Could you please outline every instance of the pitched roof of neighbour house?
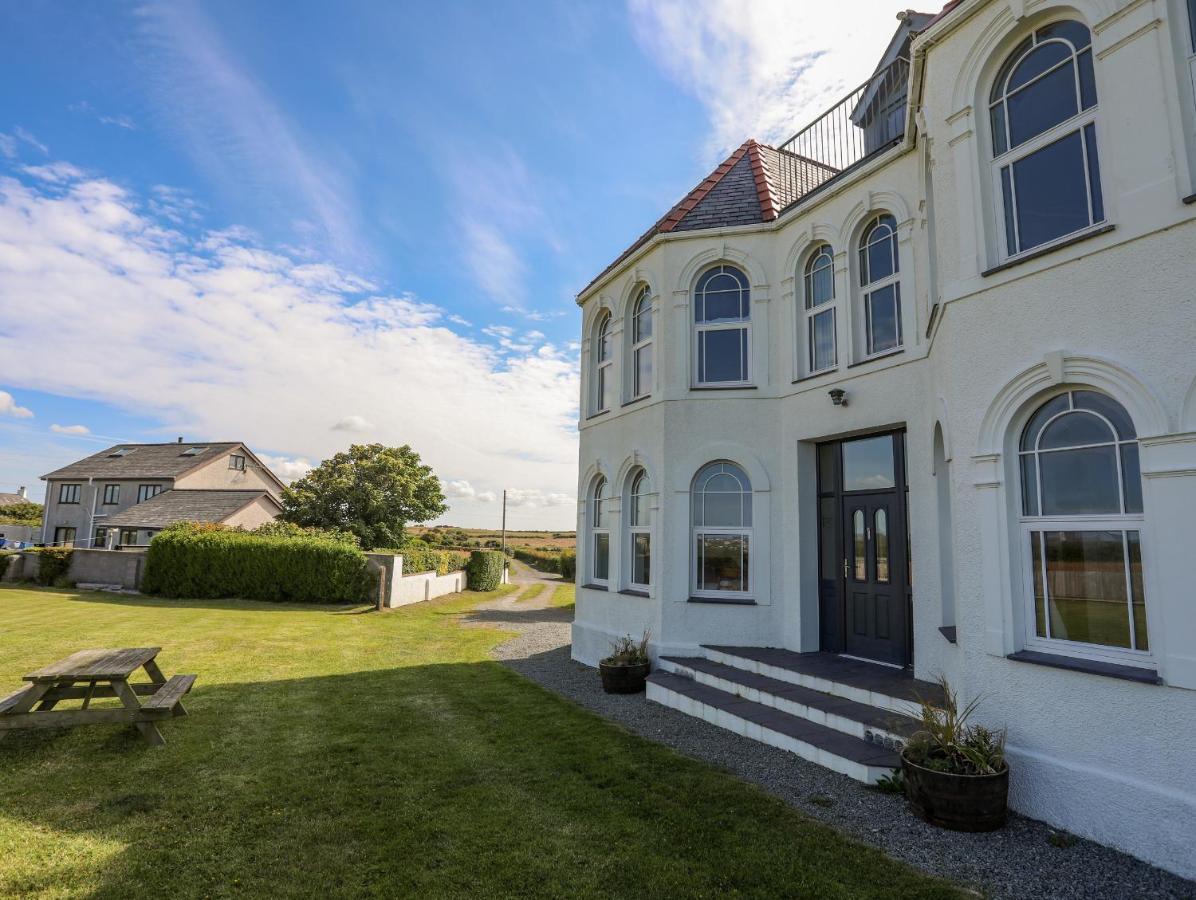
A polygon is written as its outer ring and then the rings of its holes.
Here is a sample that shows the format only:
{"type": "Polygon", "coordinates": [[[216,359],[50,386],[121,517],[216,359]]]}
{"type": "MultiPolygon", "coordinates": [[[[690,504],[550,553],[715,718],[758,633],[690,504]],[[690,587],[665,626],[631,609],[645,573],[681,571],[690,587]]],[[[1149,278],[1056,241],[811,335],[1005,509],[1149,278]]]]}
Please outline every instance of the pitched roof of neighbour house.
{"type": "Polygon", "coordinates": [[[151,444],[118,444],[42,476],[42,480],[85,479],[175,479],[229,452],[239,448],[252,458],[259,468],[281,487],[282,483],[242,442],[176,443],[151,444]]]}
{"type": "Polygon", "coordinates": [[[0,508],[7,506],[32,502],[27,496],[17,493],[0,492],[0,508]]]}
{"type": "Polygon", "coordinates": [[[109,527],[163,528],[179,521],[208,522],[221,522],[260,498],[265,497],[281,509],[276,498],[266,490],[204,490],[170,489],[121,512],[97,521],[98,525],[109,527]]]}

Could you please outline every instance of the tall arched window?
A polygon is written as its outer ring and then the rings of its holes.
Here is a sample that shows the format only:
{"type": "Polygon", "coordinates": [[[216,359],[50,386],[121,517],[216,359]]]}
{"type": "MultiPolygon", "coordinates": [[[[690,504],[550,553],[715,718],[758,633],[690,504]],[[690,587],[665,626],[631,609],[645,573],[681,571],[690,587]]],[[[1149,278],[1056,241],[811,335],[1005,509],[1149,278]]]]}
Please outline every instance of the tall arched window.
{"type": "Polygon", "coordinates": [[[590,498],[589,516],[591,545],[590,582],[601,585],[607,585],[609,580],[610,552],[609,513],[609,491],[607,479],[600,475],[594,483],[590,498]]]}
{"type": "Polygon", "coordinates": [[[1048,243],[1105,220],[1095,130],[1097,98],[1089,29],[1077,21],[1058,21],[1040,28],[1015,48],[997,74],[990,95],[994,185],[1003,212],[1006,252],[1011,256],[1048,243]]]}
{"type": "Polygon", "coordinates": [[[898,248],[896,222],[892,215],[883,212],[871,220],[861,234],[859,249],[860,282],[863,298],[866,355],[872,355],[900,347],[902,340],[898,248]]]}
{"type": "Polygon", "coordinates": [[[747,275],[732,266],[718,265],[704,272],[696,284],[694,300],[695,332],[695,381],[698,386],[746,384],[750,381],[750,345],[751,341],[750,304],[750,290],[747,275]]]}
{"type": "Polygon", "coordinates": [[[833,251],[829,245],[823,243],[813,251],[805,266],[803,279],[805,319],[806,364],[810,374],[837,366],[836,322],[833,251]]]}
{"type": "Polygon", "coordinates": [[[1028,560],[1028,645],[1074,653],[1118,654],[1141,660],[1149,650],[1142,568],[1143,503],[1137,438],[1133,423],[1122,406],[1105,395],[1087,390],[1072,390],[1053,397],[1037,409],[1024,428],[1020,442],[1023,529],[1028,560]]]}
{"type": "Polygon", "coordinates": [[[631,349],[632,371],[631,395],[633,399],[651,394],[653,374],[653,327],[651,294],[649,289],[645,284],[638,292],[631,310],[631,349]]]}
{"type": "Polygon", "coordinates": [[[651,585],[651,521],[650,482],[646,471],[640,467],[633,475],[630,482],[627,507],[628,552],[631,563],[628,581],[630,587],[646,590],[651,585]]]}
{"type": "Polygon", "coordinates": [[[613,349],[611,331],[612,320],[609,313],[604,313],[595,330],[593,350],[594,362],[594,414],[609,410],[612,403],[614,386],[613,381],[613,349]]]}
{"type": "Polygon", "coordinates": [[[691,495],[695,569],[694,596],[744,598],[750,595],[750,547],[752,528],[752,493],[750,481],[742,469],[730,462],[721,461],[708,464],[700,470],[694,480],[691,495]]]}

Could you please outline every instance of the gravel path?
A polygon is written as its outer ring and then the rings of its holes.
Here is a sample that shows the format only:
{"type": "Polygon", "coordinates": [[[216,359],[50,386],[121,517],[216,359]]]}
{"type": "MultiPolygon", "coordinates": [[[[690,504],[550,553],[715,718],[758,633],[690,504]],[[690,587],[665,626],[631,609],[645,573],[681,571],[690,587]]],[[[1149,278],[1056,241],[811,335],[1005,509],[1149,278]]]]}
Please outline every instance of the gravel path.
{"type": "Polygon", "coordinates": [[[519,564],[511,579],[519,585],[548,585],[535,599],[517,599],[531,590],[529,586],[464,616],[465,623],[494,625],[519,635],[496,648],[495,656],[524,676],[635,733],[726,770],[757,785],[807,815],[827,823],[925,871],[972,886],[987,896],[1018,898],[1196,898],[1196,882],[1186,881],[1114,850],[1049,828],[1041,823],[1014,815],[1000,832],[975,835],[951,832],[928,826],[908,813],[903,797],[884,794],[790,754],[740,736],[647,700],[644,695],[620,696],[603,694],[595,670],[569,659],[571,609],[546,608],[556,576],[544,575],[519,564]]]}

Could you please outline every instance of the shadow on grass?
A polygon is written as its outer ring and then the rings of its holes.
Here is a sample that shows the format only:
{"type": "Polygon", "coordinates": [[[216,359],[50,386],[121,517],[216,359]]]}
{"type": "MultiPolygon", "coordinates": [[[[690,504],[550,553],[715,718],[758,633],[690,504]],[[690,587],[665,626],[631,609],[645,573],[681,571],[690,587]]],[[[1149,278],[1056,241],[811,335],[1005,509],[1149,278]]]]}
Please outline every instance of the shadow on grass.
{"type": "Polygon", "coordinates": [[[148,749],[132,729],[114,726],[10,734],[0,744],[0,842],[13,848],[0,863],[0,894],[71,893],[96,897],[265,895],[270,896],[706,896],[737,892],[755,896],[949,897],[954,891],[808,820],[758,790],[618,729],[493,662],[427,665],[268,682],[200,686],[186,699],[191,716],[164,722],[167,747],[148,749]]]}
{"type": "Polygon", "coordinates": [[[480,623],[500,625],[505,623],[524,624],[572,622],[573,607],[549,607],[528,609],[520,606],[513,606],[505,609],[479,609],[461,615],[462,621],[469,624],[480,623]]]}
{"type": "Polygon", "coordinates": [[[322,611],[337,614],[358,614],[375,610],[374,605],[358,603],[317,603],[278,601],[246,600],[232,598],[208,599],[169,598],[146,594],[127,594],[98,591],[56,590],[21,585],[24,589],[57,594],[72,602],[90,603],[151,609],[158,608],[178,608],[235,611],[239,612],[276,612],[290,610],[322,611]]]}

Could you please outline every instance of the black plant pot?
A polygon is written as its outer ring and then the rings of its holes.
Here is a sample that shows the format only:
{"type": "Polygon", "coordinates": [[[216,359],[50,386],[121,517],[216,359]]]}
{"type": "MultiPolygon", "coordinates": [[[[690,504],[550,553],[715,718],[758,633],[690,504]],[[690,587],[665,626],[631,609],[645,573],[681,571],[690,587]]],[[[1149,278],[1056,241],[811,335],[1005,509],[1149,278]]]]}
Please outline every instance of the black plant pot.
{"type": "Polygon", "coordinates": [[[903,753],[901,759],[907,798],[914,813],[928,823],[952,830],[970,832],[983,832],[996,830],[1006,824],[1009,768],[992,775],[962,775],[939,772],[913,763],[903,753]]]}
{"type": "Polygon", "coordinates": [[[650,663],[646,663],[630,665],[612,665],[600,661],[599,669],[604,691],[611,694],[630,694],[644,691],[646,678],[650,670],[650,663]]]}

